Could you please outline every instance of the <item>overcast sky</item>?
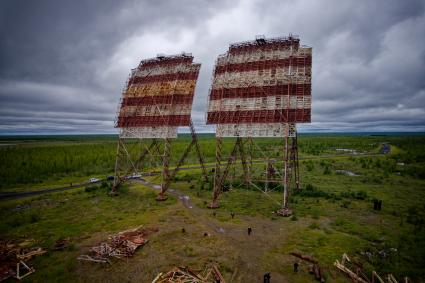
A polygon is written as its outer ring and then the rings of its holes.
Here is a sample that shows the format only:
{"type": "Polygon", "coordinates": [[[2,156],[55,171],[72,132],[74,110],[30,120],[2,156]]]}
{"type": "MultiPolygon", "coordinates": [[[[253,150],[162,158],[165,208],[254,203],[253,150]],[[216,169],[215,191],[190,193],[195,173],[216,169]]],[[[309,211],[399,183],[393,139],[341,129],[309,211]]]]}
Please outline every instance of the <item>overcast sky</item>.
{"type": "Polygon", "coordinates": [[[374,1],[370,0],[334,1],[315,0],[259,1],[204,1],[200,0],[160,1],[104,1],[42,1],[5,0],[0,2],[0,134],[15,133],[43,134],[86,133],[117,133],[113,126],[119,99],[130,69],[136,67],[141,59],[155,56],[159,53],[172,54],[190,51],[202,66],[196,90],[192,117],[199,131],[213,130],[204,126],[208,92],[211,82],[213,66],[217,56],[227,51],[229,43],[253,39],[261,33],[267,37],[285,36],[291,33],[300,36],[301,44],[313,46],[312,123],[300,126],[301,132],[318,131],[425,131],[425,1],[395,0],[374,1]]]}

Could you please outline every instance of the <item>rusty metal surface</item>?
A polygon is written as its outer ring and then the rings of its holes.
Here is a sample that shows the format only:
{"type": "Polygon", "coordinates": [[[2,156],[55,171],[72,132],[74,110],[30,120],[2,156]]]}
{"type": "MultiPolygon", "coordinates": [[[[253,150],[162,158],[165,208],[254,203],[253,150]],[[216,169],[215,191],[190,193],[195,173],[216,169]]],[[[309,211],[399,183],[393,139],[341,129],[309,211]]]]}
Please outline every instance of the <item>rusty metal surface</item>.
{"type": "Polygon", "coordinates": [[[157,130],[158,127],[168,127],[189,126],[195,86],[201,65],[193,63],[193,57],[189,54],[167,56],[161,54],[156,58],[142,60],[137,69],[132,70],[122,95],[122,99],[117,114],[116,122],[115,126],[122,129],[131,128],[146,128],[144,130],[121,131],[122,138],[149,138],[153,137],[174,138],[176,137],[174,130],[166,131],[162,129],[157,130]],[[146,129],[151,126],[152,130],[146,129]]]}
{"type": "MultiPolygon", "coordinates": [[[[207,124],[221,125],[226,124],[236,126],[233,132],[230,126],[224,131],[218,127],[216,133],[224,137],[249,137],[249,131],[241,131],[236,127],[240,124],[252,124],[254,129],[262,124],[275,124],[270,127],[276,127],[274,134],[264,133],[265,137],[275,136],[284,137],[284,132],[278,130],[280,123],[311,123],[311,93],[312,51],[310,47],[300,46],[300,39],[291,35],[286,37],[267,39],[263,37],[255,40],[230,45],[228,52],[219,56],[214,70],[212,88],[210,92],[207,119],[207,124]]],[[[256,136],[261,136],[260,132],[256,136]]]]}

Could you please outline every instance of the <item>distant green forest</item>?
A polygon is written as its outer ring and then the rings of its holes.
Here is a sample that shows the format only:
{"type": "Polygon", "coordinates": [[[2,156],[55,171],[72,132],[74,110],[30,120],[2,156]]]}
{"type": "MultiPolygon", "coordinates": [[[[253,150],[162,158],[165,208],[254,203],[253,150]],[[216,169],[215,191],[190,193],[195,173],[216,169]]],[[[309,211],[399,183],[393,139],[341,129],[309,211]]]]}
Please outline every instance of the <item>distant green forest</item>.
{"type": "MultiPolygon", "coordinates": [[[[116,156],[117,140],[117,135],[72,135],[68,136],[6,136],[0,137],[0,186],[1,190],[29,185],[46,184],[65,178],[72,182],[73,178],[79,180],[84,177],[91,176],[103,177],[113,174],[116,156]]],[[[392,135],[367,135],[363,136],[359,134],[349,136],[340,134],[304,134],[299,137],[299,149],[301,158],[312,158],[323,155],[342,154],[338,149],[353,149],[361,153],[379,154],[380,144],[386,142],[390,143],[395,150],[392,155],[387,158],[389,163],[403,162],[407,164],[405,169],[406,173],[419,178],[425,178],[425,136],[421,135],[402,136],[398,134],[392,135]]],[[[265,153],[278,156],[284,142],[279,139],[264,138],[262,139],[255,139],[254,158],[263,158],[265,153]]],[[[215,157],[215,143],[214,134],[199,134],[199,140],[206,162],[213,162],[215,157]]],[[[172,142],[172,157],[171,164],[175,164],[190,141],[190,134],[182,134],[172,142]]],[[[233,139],[224,139],[224,155],[230,153],[233,139]]],[[[141,151],[142,147],[130,142],[129,151],[141,151]]],[[[188,164],[198,163],[195,154],[191,153],[188,157],[188,164]]],[[[156,166],[161,166],[159,161],[156,166]]]]}

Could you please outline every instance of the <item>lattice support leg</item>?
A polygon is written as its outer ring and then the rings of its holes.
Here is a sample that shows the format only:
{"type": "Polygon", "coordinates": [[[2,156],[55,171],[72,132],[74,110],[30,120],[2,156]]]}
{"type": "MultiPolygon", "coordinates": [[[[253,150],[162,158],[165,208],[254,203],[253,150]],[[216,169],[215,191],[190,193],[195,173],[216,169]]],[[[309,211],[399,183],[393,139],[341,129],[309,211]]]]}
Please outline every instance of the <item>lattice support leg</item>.
{"type": "Polygon", "coordinates": [[[298,145],[297,140],[297,132],[295,132],[295,136],[293,139],[293,144],[292,148],[294,157],[293,164],[294,162],[294,166],[295,184],[295,189],[300,191],[301,187],[300,181],[299,166],[298,145]]]}
{"type": "Polygon", "coordinates": [[[165,140],[163,158],[163,166],[162,175],[163,179],[162,181],[161,190],[156,199],[158,201],[163,201],[167,199],[166,192],[170,183],[169,180],[170,179],[169,166],[171,147],[171,140],[170,138],[166,138],[165,140]]]}
{"type": "Polygon", "coordinates": [[[222,187],[221,180],[221,168],[222,142],[222,138],[217,136],[216,141],[216,156],[214,180],[213,197],[212,202],[207,206],[210,208],[217,208],[219,207],[218,198],[221,192],[222,187]]]}
{"type": "Polygon", "coordinates": [[[253,139],[252,137],[248,137],[248,169],[250,173],[250,177],[253,169],[253,152],[254,150],[253,139]]]}
{"type": "Polygon", "coordinates": [[[192,138],[192,142],[194,143],[196,151],[197,151],[198,159],[201,166],[203,177],[205,182],[207,183],[209,182],[207,169],[206,169],[204,160],[198,141],[192,121],[190,121],[190,129],[192,138]]]}
{"type": "Polygon", "coordinates": [[[126,167],[128,167],[128,159],[129,157],[125,149],[125,145],[122,139],[118,139],[117,149],[115,167],[115,173],[113,185],[110,194],[112,195],[116,195],[117,193],[118,188],[125,180],[125,175],[126,167]]]}
{"type": "Polygon", "coordinates": [[[289,208],[288,204],[289,200],[290,178],[290,166],[289,161],[290,163],[289,154],[289,138],[287,134],[285,138],[284,153],[284,168],[283,183],[284,189],[283,196],[282,207],[277,213],[278,215],[285,216],[289,216],[293,213],[292,212],[289,208]]]}
{"type": "Polygon", "coordinates": [[[251,177],[250,174],[249,166],[246,159],[246,153],[245,155],[244,145],[243,141],[241,137],[238,138],[239,150],[240,156],[242,164],[244,175],[244,181],[246,185],[250,184],[251,177]]]}

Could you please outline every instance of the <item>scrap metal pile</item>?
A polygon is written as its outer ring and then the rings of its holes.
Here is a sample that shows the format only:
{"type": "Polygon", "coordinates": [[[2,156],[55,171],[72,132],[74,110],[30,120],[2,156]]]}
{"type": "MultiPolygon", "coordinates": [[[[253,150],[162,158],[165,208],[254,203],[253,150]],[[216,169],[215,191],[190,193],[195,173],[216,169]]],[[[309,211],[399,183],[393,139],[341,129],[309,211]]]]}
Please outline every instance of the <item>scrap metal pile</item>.
{"type": "MultiPolygon", "coordinates": [[[[371,279],[364,273],[361,267],[358,263],[354,262],[350,265],[349,263],[352,262],[348,256],[348,255],[344,253],[341,262],[337,260],[334,262],[334,266],[347,275],[353,282],[366,283],[372,283],[376,282],[385,283],[398,283],[397,279],[391,274],[386,275],[381,277],[375,270],[372,273],[371,279]]],[[[404,277],[401,282],[408,283],[412,281],[408,277],[404,277]]]]}
{"type": "Polygon", "coordinates": [[[25,261],[29,261],[32,257],[46,253],[47,251],[39,247],[31,248],[18,245],[11,243],[0,243],[0,281],[2,281],[12,277],[20,280],[29,275],[35,272],[34,268],[29,266],[25,261]]]}
{"type": "Polygon", "coordinates": [[[153,283],[213,283],[217,283],[215,282],[225,283],[225,281],[218,269],[216,265],[208,266],[202,273],[197,273],[188,267],[175,267],[165,274],[161,273],[151,282],[153,283]]]}
{"type": "Polygon", "coordinates": [[[78,257],[78,260],[82,260],[103,263],[110,263],[109,258],[113,257],[118,258],[129,257],[133,256],[136,250],[148,242],[147,236],[152,233],[159,231],[154,228],[148,229],[139,227],[134,229],[124,231],[117,234],[109,237],[109,242],[104,242],[97,246],[92,247],[90,250],[90,254],[86,255],[82,255],[78,257]]]}

